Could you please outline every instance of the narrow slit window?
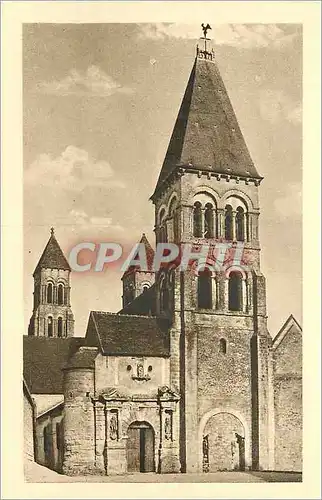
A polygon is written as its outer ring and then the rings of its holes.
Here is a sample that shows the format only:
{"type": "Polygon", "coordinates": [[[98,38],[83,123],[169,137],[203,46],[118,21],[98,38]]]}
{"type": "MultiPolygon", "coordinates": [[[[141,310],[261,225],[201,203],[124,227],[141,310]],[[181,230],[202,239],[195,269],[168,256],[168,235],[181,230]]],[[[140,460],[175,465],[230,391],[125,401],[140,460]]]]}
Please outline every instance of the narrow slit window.
{"type": "Polygon", "coordinates": [[[221,338],[219,344],[219,349],[220,353],[225,354],[227,353],[227,343],[225,339],[221,338]]]}

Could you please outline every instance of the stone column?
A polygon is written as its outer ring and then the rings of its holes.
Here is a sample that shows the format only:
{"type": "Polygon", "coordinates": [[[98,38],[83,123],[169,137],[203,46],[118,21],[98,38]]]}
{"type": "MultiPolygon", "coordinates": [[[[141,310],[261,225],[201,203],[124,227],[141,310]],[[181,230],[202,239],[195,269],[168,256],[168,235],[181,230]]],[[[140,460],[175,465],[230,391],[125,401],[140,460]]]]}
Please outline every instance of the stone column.
{"type": "Polygon", "coordinates": [[[120,403],[106,402],[106,415],[107,445],[106,449],[107,455],[107,474],[125,474],[127,471],[126,446],[126,439],[123,439],[121,432],[121,427],[120,423],[121,419],[120,403]]]}
{"type": "Polygon", "coordinates": [[[229,309],[229,279],[225,277],[223,279],[223,287],[224,291],[223,296],[223,309],[224,311],[228,311],[229,309]]]}
{"type": "Polygon", "coordinates": [[[217,309],[217,279],[216,275],[214,277],[213,275],[211,281],[212,297],[212,309],[217,309]]]}
{"type": "Polygon", "coordinates": [[[236,212],[234,209],[232,212],[232,237],[233,241],[236,241],[236,212]]]}
{"type": "Polygon", "coordinates": [[[250,312],[252,309],[252,284],[251,277],[248,276],[246,280],[247,298],[247,311],[245,312],[250,312]]]}
{"type": "Polygon", "coordinates": [[[218,209],[217,212],[217,230],[218,238],[223,238],[224,236],[224,210],[222,209],[218,209]]]}
{"type": "Polygon", "coordinates": [[[242,281],[242,311],[244,312],[248,312],[248,301],[247,296],[248,298],[247,289],[247,280],[243,278],[242,281]]]}
{"type": "Polygon", "coordinates": [[[105,416],[104,405],[98,401],[93,401],[94,409],[94,414],[95,436],[95,468],[98,474],[106,474],[107,470],[106,456],[105,449],[105,435],[106,431],[105,424],[105,416]]]}
{"type": "Polygon", "coordinates": [[[174,402],[160,402],[160,433],[159,456],[158,473],[176,473],[180,472],[179,445],[179,418],[178,405],[174,402]]]}
{"type": "Polygon", "coordinates": [[[215,280],[215,309],[218,310],[220,309],[220,299],[219,295],[220,287],[220,283],[218,275],[216,273],[215,280]]]}
{"type": "Polygon", "coordinates": [[[204,238],[205,236],[205,208],[201,208],[201,237],[204,238]]]}
{"type": "Polygon", "coordinates": [[[251,233],[250,222],[251,218],[250,217],[249,212],[246,212],[245,217],[245,241],[251,241],[251,233]]]}

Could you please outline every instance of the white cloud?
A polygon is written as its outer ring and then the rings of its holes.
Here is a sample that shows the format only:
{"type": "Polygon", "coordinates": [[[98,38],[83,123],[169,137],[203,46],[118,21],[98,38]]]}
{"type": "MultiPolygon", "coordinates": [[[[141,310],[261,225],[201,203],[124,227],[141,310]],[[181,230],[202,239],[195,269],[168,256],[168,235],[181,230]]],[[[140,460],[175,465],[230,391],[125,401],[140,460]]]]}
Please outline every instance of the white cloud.
{"type": "Polygon", "coordinates": [[[69,71],[68,75],[60,80],[54,80],[50,82],[42,81],[35,86],[35,90],[42,93],[64,96],[72,95],[89,96],[110,96],[116,93],[132,93],[132,90],[126,87],[123,87],[115,81],[102,70],[98,66],[92,65],[84,72],[73,69],[69,71]]]}
{"type": "MultiPolygon", "coordinates": [[[[286,34],[277,24],[225,24],[219,25],[210,23],[213,29],[208,32],[207,36],[212,39],[215,45],[226,45],[244,48],[249,48],[272,47],[277,48],[287,44],[291,43],[296,35],[296,31],[292,34],[286,34]]],[[[148,39],[163,40],[167,38],[186,39],[191,39],[198,40],[202,34],[201,25],[156,23],[158,24],[141,24],[138,37],[142,39],[148,39]]]]}
{"type": "Polygon", "coordinates": [[[287,186],[287,193],[283,196],[277,198],[274,202],[275,210],[285,217],[289,217],[293,216],[298,217],[302,215],[302,185],[299,183],[295,183],[287,186]]]}
{"type": "Polygon", "coordinates": [[[283,91],[281,90],[261,90],[260,95],[259,108],[261,117],[266,120],[272,123],[276,123],[281,120],[286,120],[295,125],[302,124],[302,107],[300,102],[296,102],[283,91]]]}
{"type": "Polygon", "coordinates": [[[109,163],[103,160],[97,161],[89,156],[88,152],[74,146],[68,146],[58,157],[54,158],[47,154],[40,154],[25,172],[25,182],[27,186],[46,186],[52,188],[66,189],[74,191],[80,191],[89,186],[120,188],[125,188],[124,184],[119,181],[115,178],[113,170],[109,163]]]}
{"type": "Polygon", "coordinates": [[[300,104],[296,104],[294,108],[289,110],[287,116],[287,118],[291,123],[296,124],[301,124],[302,122],[302,107],[300,104]]]}
{"type": "Polygon", "coordinates": [[[76,210],[74,209],[70,211],[68,218],[73,225],[79,225],[88,227],[92,227],[109,228],[110,230],[125,231],[123,227],[117,224],[113,224],[112,217],[101,217],[89,216],[85,211],[81,210],[76,210]]]}

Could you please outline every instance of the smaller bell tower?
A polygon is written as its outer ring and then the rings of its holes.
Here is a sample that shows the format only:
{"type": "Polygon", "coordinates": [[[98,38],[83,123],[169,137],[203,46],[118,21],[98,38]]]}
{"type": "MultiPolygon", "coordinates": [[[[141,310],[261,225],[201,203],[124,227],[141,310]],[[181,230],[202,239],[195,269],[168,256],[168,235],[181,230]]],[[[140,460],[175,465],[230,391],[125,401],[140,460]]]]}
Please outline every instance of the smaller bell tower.
{"type": "Polygon", "coordinates": [[[144,232],[139,243],[139,244],[144,246],[147,265],[147,270],[141,270],[133,266],[126,270],[122,277],[123,289],[123,297],[122,295],[123,308],[127,306],[139,296],[153,285],[155,281],[155,273],[152,269],[154,255],[154,251],[149,242],[144,232]]]}
{"type": "Polygon", "coordinates": [[[73,336],[74,332],[74,318],[70,302],[70,277],[71,269],[56,239],[54,232],[54,228],[51,228],[51,235],[33,274],[34,280],[33,305],[33,313],[29,324],[28,335],[33,336],[57,337],[64,338],[73,336]]]}

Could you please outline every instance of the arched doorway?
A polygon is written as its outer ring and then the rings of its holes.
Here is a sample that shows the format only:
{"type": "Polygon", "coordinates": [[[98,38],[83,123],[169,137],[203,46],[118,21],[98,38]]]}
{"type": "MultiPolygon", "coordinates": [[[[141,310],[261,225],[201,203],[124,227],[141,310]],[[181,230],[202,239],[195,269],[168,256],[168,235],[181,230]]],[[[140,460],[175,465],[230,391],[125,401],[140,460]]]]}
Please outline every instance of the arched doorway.
{"type": "Polygon", "coordinates": [[[127,450],[127,466],[128,472],[155,472],[155,459],[154,455],[155,449],[155,444],[154,431],[150,423],[137,421],[131,424],[128,429],[127,450]]]}
{"type": "Polygon", "coordinates": [[[202,467],[204,472],[213,472],[223,470],[245,470],[245,431],[243,425],[239,419],[231,413],[226,412],[222,412],[214,415],[209,418],[204,428],[202,442],[202,455],[203,453],[202,467]]]}

